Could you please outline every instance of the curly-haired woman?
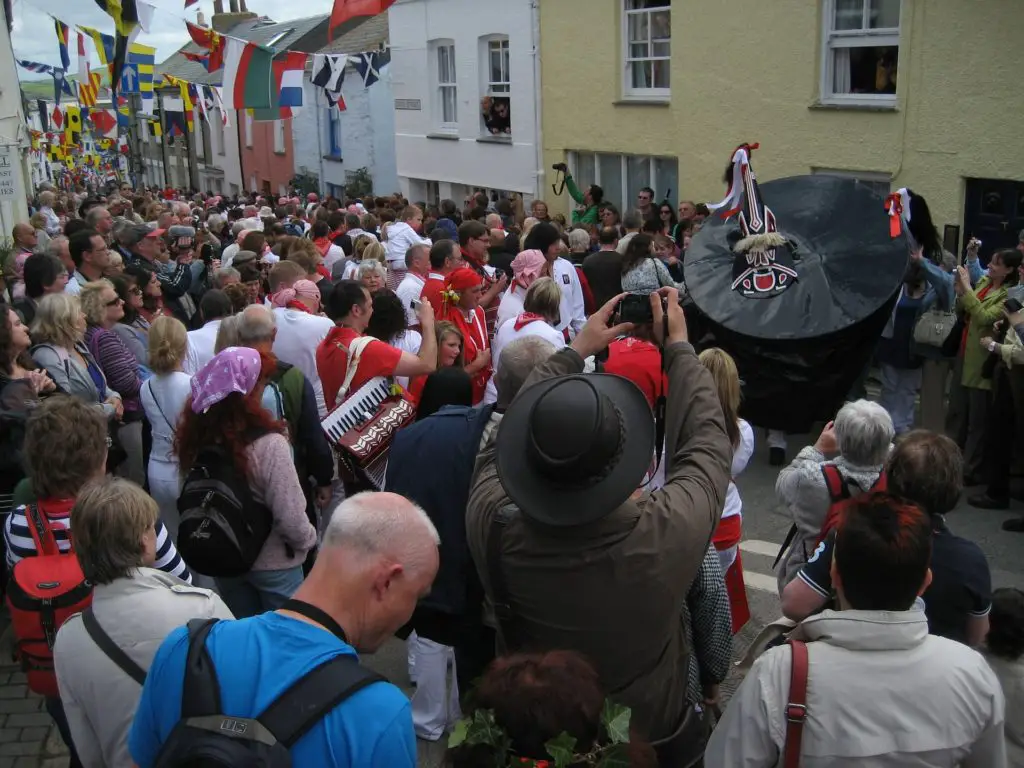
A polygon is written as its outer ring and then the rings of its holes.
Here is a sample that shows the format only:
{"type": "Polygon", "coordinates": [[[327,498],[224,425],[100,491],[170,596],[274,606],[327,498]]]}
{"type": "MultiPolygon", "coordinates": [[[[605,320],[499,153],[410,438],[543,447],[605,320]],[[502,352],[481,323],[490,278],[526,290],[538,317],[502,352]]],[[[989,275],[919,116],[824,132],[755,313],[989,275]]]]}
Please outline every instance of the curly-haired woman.
{"type": "Polygon", "coordinates": [[[294,463],[284,424],[274,420],[261,405],[262,392],[276,365],[274,360],[250,348],[229,347],[218,354],[197,372],[191,383],[191,398],[178,425],[175,448],[182,476],[187,476],[201,451],[212,443],[221,447],[239,473],[248,479],[255,501],[266,506],[274,518],[273,528],[250,571],[239,577],[217,578],[218,590],[236,617],[240,618],[278,609],[287,601],[303,581],[302,565],[308,552],[316,543],[316,531],[307,518],[305,497],[294,463]]]}

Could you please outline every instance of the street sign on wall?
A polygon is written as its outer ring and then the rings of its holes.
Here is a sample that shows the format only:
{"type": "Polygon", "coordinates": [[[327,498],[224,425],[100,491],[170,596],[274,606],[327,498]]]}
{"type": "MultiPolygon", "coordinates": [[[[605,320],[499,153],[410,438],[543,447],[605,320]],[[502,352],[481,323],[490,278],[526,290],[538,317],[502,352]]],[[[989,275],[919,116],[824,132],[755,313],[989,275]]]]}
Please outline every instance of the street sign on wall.
{"type": "Polygon", "coordinates": [[[0,200],[11,200],[17,197],[19,180],[18,165],[19,161],[18,150],[17,146],[5,145],[0,147],[0,200]]]}

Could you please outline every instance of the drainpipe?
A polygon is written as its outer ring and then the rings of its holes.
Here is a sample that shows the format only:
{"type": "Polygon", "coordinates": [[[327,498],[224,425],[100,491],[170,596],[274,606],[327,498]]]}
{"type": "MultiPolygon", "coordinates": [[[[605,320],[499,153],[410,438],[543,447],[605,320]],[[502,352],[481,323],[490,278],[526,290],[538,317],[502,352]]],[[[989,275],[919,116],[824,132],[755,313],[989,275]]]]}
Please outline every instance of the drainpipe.
{"type": "MultiPolygon", "coordinates": [[[[540,28],[539,5],[538,0],[531,0],[531,35],[533,74],[533,92],[539,96],[541,92],[540,55],[539,49],[540,35],[540,28]]],[[[543,151],[542,130],[541,99],[537,98],[535,102],[535,151],[536,165],[534,199],[542,197],[541,191],[544,187],[545,172],[543,151]]]]}

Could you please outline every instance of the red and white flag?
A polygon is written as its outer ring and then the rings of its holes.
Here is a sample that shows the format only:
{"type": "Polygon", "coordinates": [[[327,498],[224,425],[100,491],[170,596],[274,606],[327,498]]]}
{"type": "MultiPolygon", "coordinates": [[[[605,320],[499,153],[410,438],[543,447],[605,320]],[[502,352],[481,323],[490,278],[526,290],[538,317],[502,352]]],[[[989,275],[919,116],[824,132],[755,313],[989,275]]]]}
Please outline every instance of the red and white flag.
{"type": "Polygon", "coordinates": [[[385,12],[396,0],[334,0],[328,31],[328,40],[332,39],[334,31],[345,22],[355,17],[372,17],[385,12]]]}

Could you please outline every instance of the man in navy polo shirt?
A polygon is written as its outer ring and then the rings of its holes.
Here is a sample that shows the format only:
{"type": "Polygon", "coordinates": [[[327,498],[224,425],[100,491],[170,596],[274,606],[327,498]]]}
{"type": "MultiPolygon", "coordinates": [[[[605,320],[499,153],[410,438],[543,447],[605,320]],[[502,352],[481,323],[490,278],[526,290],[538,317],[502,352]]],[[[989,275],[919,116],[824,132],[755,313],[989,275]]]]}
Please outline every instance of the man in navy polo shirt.
{"type": "MultiPolygon", "coordinates": [[[[991,576],[985,555],[977,544],[952,534],[943,517],[957,505],[962,489],[962,456],[956,444],[946,436],[923,430],[917,430],[904,435],[890,455],[886,468],[888,492],[916,504],[931,516],[933,528],[932,583],[922,596],[931,634],[949,638],[972,646],[979,646],[988,632],[988,615],[991,605],[991,576]]],[[[818,546],[806,565],[784,590],[782,596],[783,613],[792,620],[800,621],[828,606],[833,596],[831,573],[835,535],[833,531],[818,546]]]]}
{"type": "MultiPolygon", "coordinates": [[[[332,515],[316,564],[296,594],[280,610],[237,621],[215,623],[206,643],[218,680],[223,714],[237,717],[255,717],[305,673],[336,656],[376,651],[411,616],[417,601],[428,593],[439,565],[437,530],[423,511],[407,500],[392,493],[362,493],[345,500],[332,515]]],[[[293,766],[415,768],[417,756],[409,699],[394,685],[380,680],[361,689],[339,704],[296,741],[290,752],[293,766]]],[[[173,631],[161,646],[149,670],[129,739],[130,754],[139,768],[151,767],[181,716],[183,686],[189,641],[186,627],[173,631]]]]}

